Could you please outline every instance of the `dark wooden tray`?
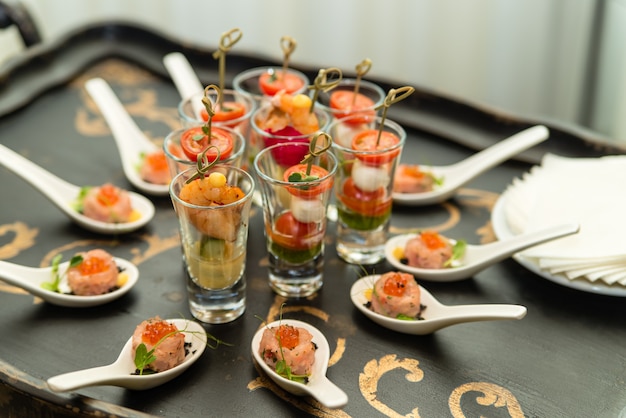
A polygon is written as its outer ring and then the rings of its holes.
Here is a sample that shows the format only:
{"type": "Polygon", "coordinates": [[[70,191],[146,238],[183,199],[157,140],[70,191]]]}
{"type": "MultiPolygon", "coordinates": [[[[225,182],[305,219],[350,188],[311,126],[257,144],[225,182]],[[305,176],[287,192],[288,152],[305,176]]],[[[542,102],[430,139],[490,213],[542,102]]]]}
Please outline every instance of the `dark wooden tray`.
{"type": "MultiPolygon", "coordinates": [[[[305,320],[319,327],[329,339],[333,356],[328,376],[347,392],[350,402],[343,410],[327,411],[310,399],[293,397],[274,386],[253,364],[249,343],[262,318],[273,320],[282,301],[267,286],[263,230],[260,208],[252,214],[248,260],[248,309],[243,317],[228,325],[207,326],[208,331],[234,345],[207,351],[197,365],[174,381],[143,393],[112,387],[93,387],[66,394],[54,394],[47,389],[45,379],[56,374],[112,362],[136,325],[147,317],[190,317],[184,297],[184,278],[175,217],[169,198],[152,198],[158,210],[155,220],[140,232],[113,238],[91,234],[70,223],[50,202],[6,169],[0,168],[2,199],[0,207],[0,259],[32,266],[48,265],[53,254],[95,246],[107,248],[116,255],[133,260],[140,267],[140,283],[125,298],[103,307],[78,310],[51,306],[0,282],[0,407],[11,416],[293,416],[459,416],[616,417],[624,406],[623,383],[626,308],[622,298],[581,292],[551,283],[508,259],[466,281],[451,283],[421,283],[446,303],[518,303],[529,307],[524,320],[459,325],[425,337],[407,336],[383,329],[362,316],[350,303],[350,286],[363,272],[340,261],[334,250],[334,224],[330,224],[325,259],[325,286],[312,299],[288,301],[288,317],[305,320]]],[[[162,65],[162,56],[174,50],[185,53],[204,82],[216,82],[216,65],[209,51],[182,45],[151,30],[122,23],[111,23],[83,28],[50,45],[37,45],[0,69],[0,141],[74,184],[98,184],[109,180],[128,189],[114,143],[101,116],[82,87],[87,79],[98,76],[109,82],[142,129],[157,142],[178,124],[175,107],[179,98],[162,65]]],[[[496,200],[513,178],[522,174],[547,151],[569,156],[594,156],[621,151],[582,131],[541,121],[524,120],[467,104],[418,88],[414,97],[396,108],[392,116],[406,127],[409,139],[402,159],[450,164],[528,126],[545,122],[554,135],[543,145],[486,173],[464,188],[455,200],[427,208],[394,207],[392,226],[393,233],[431,227],[473,243],[493,241],[489,215],[496,200]]],[[[238,71],[256,66],[277,64],[260,57],[230,55],[227,84],[238,71]]],[[[383,262],[373,270],[381,273],[391,268],[383,262]]],[[[375,80],[387,87],[401,85],[385,80],[375,80]]],[[[299,68],[313,76],[318,69],[299,68]]]]}

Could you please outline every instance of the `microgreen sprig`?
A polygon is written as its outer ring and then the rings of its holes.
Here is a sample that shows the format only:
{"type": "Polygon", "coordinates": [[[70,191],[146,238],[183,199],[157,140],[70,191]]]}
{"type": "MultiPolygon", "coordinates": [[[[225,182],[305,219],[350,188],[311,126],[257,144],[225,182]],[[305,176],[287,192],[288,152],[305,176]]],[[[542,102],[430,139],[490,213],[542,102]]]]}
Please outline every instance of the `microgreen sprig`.
{"type": "Polygon", "coordinates": [[[286,74],[288,69],[290,57],[294,51],[297,45],[295,39],[289,36],[283,36],[280,40],[280,45],[283,52],[283,59],[282,74],[286,74]]]}
{"type": "Polygon", "coordinates": [[[410,86],[405,86],[397,89],[390,89],[382,104],[377,107],[376,106],[376,110],[383,109],[381,116],[381,120],[377,139],[376,144],[378,146],[383,130],[385,121],[387,116],[387,112],[390,106],[394,104],[403,100],[412,94],[416,90],[410,86]]]}
{"type": "MultiPolygon", "coordinates": [[[[203,334],[195,331],[189,331],[186,329],[173,331],[164,335],[148,352],[147,347],[144,343],[140,343],[137,347],[135,352],[134,363],[137,369],[139,375],[143,375],[145,370],[149,364],[156,360],[156,356],[154,354],[157,347],[168,338],[173,335],[180,333],[195,334],[203,334]]],[[[208,338],[206,344],[210,348],[215,349],[222,345],[232,346],[232,345],[221,340],[208,333],[206,333],[208,338]],[[213,340],[214,344],[210,344],[209,340],[213,340]]]]}
{"type": "Polygon", "coordinates": [[[356,77],[352,101],[352,106],[354,106],[356,102],[356,99],[360,89],[360,84],[362,77],[368,73],[372,65],[372,61],[368,58],[366,58],[358,64],[357,64],[355,68],[356,72],[356,77]]]}
{"type": "Polygon", "coordinates": [[[462,259],[464,255],[466,250],[467,244],[465,240],[457,240],[454,245],[452,249],[452,254],[450,258],[444,263],[443,267],[454,267],[454,263],[458,260],[462,259]]]}
{"type": "Polygon", "coordinates": [[[335,67],[331,67],[326,69],[320,69],[315,79],[313,85],[309,86],[309,90],[314,90],[311,106],[309,112],[313,112],[314,106],[316,102],[319,95],[320,91],[328,92],[337,86],[341,81],[343,77],[343,73],[339,68],[335,67]]]}
{"type": "Polygon", "coordinates": [[[78,254],[71,258],[67,269],[61,274],[59,274],[59,268],[62,258],[62,254],[59,254],[53,258],[52,263],[52,268],[51,273],[53,280],[50,282],[45,282],[41,283],[41,287],[44,289],[55,292],[60,292],[59,286],[63,277],[67,274],[67,270],[73,267],[76,267],[82,263],[83,259],[82,255],[78,254]]]}
{"type": "Polygon", "coordinates": [[[307,164],[305,176],[298,172],[294,172],[289,176],[288,181],[293,182],[305,182],[317,180],[318,176],[311,176],[311,171],[313,165],[321,155],[331,148],[332,144],[332,138],[327,132],[318,132],[312,138],[309,145],[309,153],[302,159],[301,164],[307,164]],[[318,148],[317,146],[317,142],[320,137],[324,137],[324,142],[322,146],[318,148]]]}
{"type": "MultiPolygon", "coordinates": [[[[234,28],[226,32],[221,35],[218,50],[213,53],[213,58],[219,60],[219,85],[222,90],[224,88],[225,70],[225,61],[226,55],[230,50],[241,38],[243,34],[239,28],[234,28]]],[[[221,105],[221,100],[217,102],[221,105]]]]}

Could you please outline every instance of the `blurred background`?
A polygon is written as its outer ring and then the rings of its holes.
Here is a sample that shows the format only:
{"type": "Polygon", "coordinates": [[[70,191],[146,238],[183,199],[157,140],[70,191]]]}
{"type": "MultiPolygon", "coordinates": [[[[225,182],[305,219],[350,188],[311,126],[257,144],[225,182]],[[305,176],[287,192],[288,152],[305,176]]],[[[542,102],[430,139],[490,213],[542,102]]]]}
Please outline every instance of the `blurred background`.
{"type": "MultiPolygon", "coordinates": [[[[234,50],[242,54],[250,53],[281,61],[280,37],[288,34],[297,40],[298,46],[291,59],[294,66],[303,65],[320,68],[334,66],[351,71],[357,63],[367,57],[373,61],[371,77],[408,84],[484,107],[525,117],[574,124],[604,136],[609,142],[626,141],[626,66],[624,46],[626,39],[626,0],[314,0],[17,0],[4,0],[6,4],[18,3],[29,11],[39,30],[45,44],[87,24],[111,21],[131,22],[152,28],[176,40],[202,48],[216,48],[221,34],[235,27],[242,29],[243,37],[234,50]]],[[[0,29],[0,69],[25,47],[15,28],[0,29]]]]}

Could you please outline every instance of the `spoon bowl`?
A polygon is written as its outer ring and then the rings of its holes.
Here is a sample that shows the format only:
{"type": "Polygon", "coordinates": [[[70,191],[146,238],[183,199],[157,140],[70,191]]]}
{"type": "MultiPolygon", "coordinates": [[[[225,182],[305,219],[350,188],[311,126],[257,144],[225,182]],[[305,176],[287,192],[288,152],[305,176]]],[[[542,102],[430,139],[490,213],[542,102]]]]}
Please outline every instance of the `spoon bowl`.
{"type": "Polygon", "coordinates": [[[365,305],[369,302],[367,295],[380,275],[369,275],[358,280],[351,286],[351,299],[356,308],[377,324],[397,332],[414,335],[427,335],[443,328],[458,324],[481,321],[522,319],[527,313],[526,307],[520,305],[506,304],[482,304],[449,306],[441,303],[429,292],[420,285],[420,304],[425,307],[420,315],[424,319],[408,320],[396,319],[374,312],[365,305]]]}
{"type": "Polygon", "coordinates": [[[516,134],[457,163],[447,166],[437,166],[423,167],[424,171],[430,172],[437,178],[443,179],[443,184],[435,187],[432,191],[415,193],[404,193],[394,192],[392,196],[394,203],[410,206],[420,206],[440,203],[450,198],[457,193],[458,189],[489,169],[523,151],[546,140],[549,136],[549,131],[545,126],[537,125],[516,134]]]}
{"type": "Polygon", "coordinates": [[[116,235],[134,231],[144,226],[151,221],[155,213],[155,208],[151,201],[139,194],[133,192],[129,192],[132,208],[140,214],[137,220],[131,222],[115,223],[109,223],[95,220],[83,215],[74,209],[72,205],[79,195],[81,188],[63,180],[15,152],[0,144],[0,163],[27,182],[46,197],[71,219],[82,227],[93,232],[116,235]]]}
{"type": "Polygon", "coordinates": [[[330,356],[330,351],[328,343],[324,335],[316,328],[307,323],[300,321],[287,319],[283,319],[263,326],[255,333],[251,343],[251,350],[255,360],[269,377],[279,386],[286,391],[295,395],[300,396],[309,395],[313,397],[323,405],[329,408],[341,408],[347,404],[348,398],[346,394],[326,377],[326,373],[330,356]],[[305,384],[290,380],[281,376],[264,361],[259,351],[261,339],[266,328],[273,328],[281,325],[288,325],[305,329],[311,333],[313,337],[313,341],[317,347],[315,354],[315,360],[309,381],[305,384]]]}
{"type": "Polygon", "coordinates": [[[85,88],[99,108],[104,118],[107,122],[111,130],[117,146],[125,175],[131,184],[144,193],[155,196],[167,196],[169,184],[157,184],[148,182],[142,179],[137,168],[141,160],[141,156],[162,150],[157,145],[147,138],[132,119],[107,82],[101,78],[92,78],[85,83],[85,88]]]}
{"type": "Polygon", "coordinates": [[[455,261],[451,267],[436,269],[429,269],[409,266],[397,258],[395,254],[397,248],[404,249],[408,241],[418,234],[406,234],[396,236],[388,240],[385,246],[385,255],[389,263],[397,269],[413,274],[417,278],[430,281],[441,282],[457,281],[469,278],[490,266],[518,252],[536,245],[579,232],[579,224],[565,224],[515,236],[511,238],[482,245],[467,245],[465,253],[461,259],[455,261]]]}
{"type": "MultiPolygon", "coordinates": [[[[49,303],[60,306],[78,308],[98,306],[110,302],[119,298],[127,293],[134,287],[138,280],[139,274],[137,267],[132,263],[126,260],[119,258],[114,258],[115,262],[119,269],[126,273],[128,277],[126,283],[116,290],[101,295],[85,296],[74,295],[67,293],[69,286],[62,280],[60,287],[65,287],[64,293],[55,292],[43,288],[42,283],[52,281],[52,267],[37,268],[15,264],[4,261],[0,261],[0,279],[9,284],[20,288],[31,294],[39,297],[49,303]]],[[[63,272],[67,270],[70,261],[59,264],[59,272],[63,272]]]]}
{"type": "Polygon", "coordinates": [[[183,319],[167,319],[185,334],[185,342],[191,344],[187,349],[187,355],[182,363],[168,370],[156,373],[142,375],[134,374],[136,369],[132,355],[132,337],[127,341],[115,362],[109,365],[90,368],[58,375],[48,379],[47,383],[50,389],[55,392],[65,392],[91,386],[117,386],[135,390],[144,390],[153,388],[169,381],[180,375],[199,359],[207,346],[207,334],[203,327],[196,322],[183,319]]]}

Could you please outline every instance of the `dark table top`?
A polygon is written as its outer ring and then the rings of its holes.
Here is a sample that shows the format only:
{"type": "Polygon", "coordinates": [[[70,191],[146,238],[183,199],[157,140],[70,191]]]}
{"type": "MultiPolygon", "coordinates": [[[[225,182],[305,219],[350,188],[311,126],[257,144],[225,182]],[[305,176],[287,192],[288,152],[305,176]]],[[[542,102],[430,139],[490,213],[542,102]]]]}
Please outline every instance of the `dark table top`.
{"type": "MultiPolygon", "coordinates": [[[[41,194],[6,169],[0,167],[0,259],[29,266],[47,266],[55,255],[98,247],[134,262],[140,270],[139,283],[128,295],[108,305],[85,309],[57,308],[0,281],[0,408],[12,416],[275,416],[570,417],[616,417],[626,405],[624,386],[626,331],[624,298],[566,288],[536,275],[509,258],[467,280],[449,283],[420,282],[444,303],[512,303],[527,306],[528,314],[523,320],[470,323],[447,328],[428,336],[407,336],[380,327],[363,316],[350,302],[350,286],[364,273],[340,260],[334,250],[334,223],[330,223],[325,254],[324,287],[315,297],[287,301],[285,317],[304,320],[320,328],[329,340],[332,356],[328,376],[349,395],[349,403],[342,410],[327,410],[310,398],[290,396],[267,379],[252,361],[249,343],[261,320],[274,320],[284,299],[273,294],[268,286],[261,208],[255,208],[251,217],[247,264],[248,304],[245,316],[229,324],[205,327],[209,332],[233,345],[207,350],[197,364],[174,381],[144,392],[106,386],[87,388],[59,395],[47,390],[45,379],[61,373],[111,363],[138,323],[152,316],[192,318],[187,307],[177,221],[169,197],[151,198],[158,211],[149,226],[131,234],[114,237],[90,233],[73,224],[41,194]]],[[[211,52],[186,48],[145,29],[113,24],[87,29],[41,51],[30,52],[5,70],[0,88],[0,142],[62,178],[77,185],[112,183],[129,189],[109,128],[84,89],[84,81],[97,76],[108,81],[142,130],[157,143],[179,125],[175,108],[180,97],[159,64],[163,54],[179,49],[189,57],[204,82],[215,81],[211,52]]],[[[493,169],[471,182],[451,201],[428,207],[393,207],[392,234],[432,228],[475,245],[495,240],[490,221],[491,211],[500,194],[514,178],[522,174],[547,151],[569,156],[594,156],[621,151],[597,142],[580,130],[548,125],[553,133],[547,143],[493,169]]],[[[491,113],[417,89],[415,98],[396,109],[393,117],[406,127],[409,138],[401,160],[439,165],[453,163],[498,140],[535,123],[491,113]]],[[[254,57],[235,58],[231,72],[270,63],[254,57]]],[[[379,273],[392,270],[385,261],[369,270],[379,273]]]]}

